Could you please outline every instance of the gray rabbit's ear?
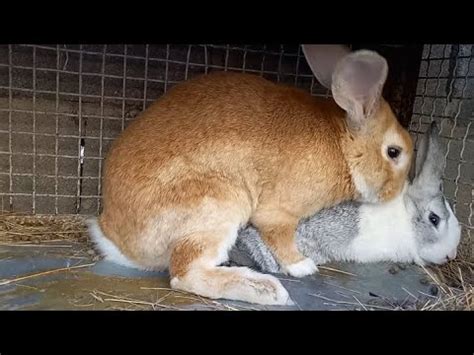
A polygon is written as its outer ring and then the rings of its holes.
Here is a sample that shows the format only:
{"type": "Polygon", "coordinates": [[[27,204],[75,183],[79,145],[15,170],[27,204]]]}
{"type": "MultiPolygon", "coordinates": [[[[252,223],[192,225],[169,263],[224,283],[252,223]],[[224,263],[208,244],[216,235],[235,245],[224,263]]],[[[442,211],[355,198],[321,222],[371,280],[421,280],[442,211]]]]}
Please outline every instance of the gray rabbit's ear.
{"type": "Polygon", "coordinates": [[[427,131],[424,135],[419,145],[416,157],[415,170],[415,177],[413,181],[414,187],[430,194],[434,194],[439,193],[441,186],[443,173],[446,163],[445,153],[439,138],[439,130],[437,124],[433,121],[427,131]]]}
{"type": "Polygon", "coordinates": [[[409,173],[409,180],[414,184],[415,179],[420,173],[422,167],[426,159],[426,154],[427,154],[430,137],[432,126],[430,127],[421,138],[418,142],[417,147],[417,152],[413,159],[411,167],[409,173]]]}
{"type": "Polygon", "coordinates": [[[417,158],[418,157],[414,156],[412,162],[408,175],[408,179],[412,184],[416,176],[416,172],[417,158]]]}
{"type": "Polygon", "coordinates": [[[343,45],[312,45],[306,44],[301,47],[308,64],[317,80],[327,89],[331,89],[332,77],[336,64],[345,56],[350,53],[350,49],[343,45]]]}

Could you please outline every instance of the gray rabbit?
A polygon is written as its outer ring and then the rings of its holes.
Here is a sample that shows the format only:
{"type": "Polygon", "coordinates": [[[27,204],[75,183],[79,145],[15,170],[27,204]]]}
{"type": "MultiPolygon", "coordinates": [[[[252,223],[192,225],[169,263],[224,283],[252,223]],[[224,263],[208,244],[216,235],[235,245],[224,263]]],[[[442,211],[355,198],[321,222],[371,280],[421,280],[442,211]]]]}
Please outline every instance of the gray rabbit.
{"type": "MultiPolygon", "coordinates": [[[[314,260],[317,265],[335,261],[374,262],[384,261],[401,262],[414,262],[421,265],[430,263],[441,264],[455,258],[458,244],[460,240],[461,230],[459,223],[441,190],[442,176],[445,164],[445,156],[439,140],[438,126],[433,122],[420,142],[414,166],[414,176],[398,197],[386,203],[378,204],[347,202],[323,210],[299,223],[296,235],[298,249],[306,256],[314,260]]],[[[252,267],[268,273],[282,273],[281,269],[268,247],[264,244],[255,228],[248,226],[240,231],[235,245],[229,254],[231,263],[252,267]]]]}

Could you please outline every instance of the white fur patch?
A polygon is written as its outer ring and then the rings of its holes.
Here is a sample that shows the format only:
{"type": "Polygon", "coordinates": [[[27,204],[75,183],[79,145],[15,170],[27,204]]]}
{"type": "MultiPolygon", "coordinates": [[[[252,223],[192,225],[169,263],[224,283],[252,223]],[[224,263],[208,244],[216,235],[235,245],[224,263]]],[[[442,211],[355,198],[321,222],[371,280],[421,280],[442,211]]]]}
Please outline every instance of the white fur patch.
{"type": "Polygon", "coordinates": [[[120,265],[133,268],[141,268],[126,257],[122,254],[115,244],[106,237],[101,230],[96,218],[92,218],[87,221],[89,233],[90,237],[105,260],[108,260],[120,265]]]}
{"type": "Polygon", "coordinates": [[[294,277],[302,277],[313,274],[314,273],[318,271],[318,269],[316,265],[313,260],[309,258],[306,258],[296,263],[283,267],[283,271],[294,277]]]}
{"type": "Polygon", "coordinates": [[[406,207],[403,199],[404,191],[402,194],[387,203],[379,204],[365,204],[361,206],[360,213],[359,234],[353,241],[348,249],[346,256],[348,260],[353,260],[359,262],[375,262],[385,260],[401,262],[409,262],[417,259],[417,251],[414,233],[411,223],[411,214],[406,207]]]}
{"type": "Polygon", "coordinates": [[[461,235],[461,227],[458,220],[454,214],[451,208],[445,199],[445,205],[449,213],[449,217],[447,223],[447,230],[446,234],[447,234],[446,238],[448,242],[452,249],[450,253],[456,255],[456,250],[459,244],[461,235]]]}
{"type": "Polygon", "coordinates": [[[353,182],[357,191],[361,194],[362,199],[364,202],[373,203],[378,202],[378,197],[376,191],[368,184],[367,183],[363,175],[353,170],[352,175],[353,182]]]}

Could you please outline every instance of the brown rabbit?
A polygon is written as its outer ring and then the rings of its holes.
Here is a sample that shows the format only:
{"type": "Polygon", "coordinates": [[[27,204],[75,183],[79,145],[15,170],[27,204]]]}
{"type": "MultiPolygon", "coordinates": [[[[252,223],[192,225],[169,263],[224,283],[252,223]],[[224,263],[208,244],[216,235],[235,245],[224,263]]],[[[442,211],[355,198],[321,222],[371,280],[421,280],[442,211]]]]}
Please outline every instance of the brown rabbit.
{"type": "Polygon", "coordinates": [[[400,193],[408,173],[413,149],[410,136],[401,126],[381,95],[388,71],[386,60],[372,51],[349,52],[344,46],[304,46],[305,54],[314,73],[321,83],[332,89],[334,99],[316,98],[301,90],[276,84],[254,75],[231,73],[216,73],[199,77],[176,86],[141,114],[114,143],[107,157],[104,173],[103,210],[97,222],[91,221],[90,232],[102,253],[110,259],[122,264],[145,269],[169,269],[172,287],[212,298],[223,298],[263,304],[292,304],[289,294],[275,277],[258,273],[245,267],[221,267],[236,239],[238,230],[250,221],[256,227],[286,273],[298,277],[317,272],[316,264],[297,250],[293,235],[299,220],[329,206],[351,199],[368,202],[387,201],[400,193]]]}

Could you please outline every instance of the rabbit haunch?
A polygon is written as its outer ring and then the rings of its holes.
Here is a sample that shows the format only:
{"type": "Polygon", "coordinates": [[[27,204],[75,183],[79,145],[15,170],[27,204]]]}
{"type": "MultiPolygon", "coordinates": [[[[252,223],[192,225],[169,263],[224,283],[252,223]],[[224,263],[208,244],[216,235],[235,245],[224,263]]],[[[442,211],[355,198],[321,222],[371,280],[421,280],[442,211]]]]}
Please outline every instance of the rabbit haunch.
{"type": "Polygon", "coordinates": [[[285,272],[295,276],[302,276],[316,271],[316,265],[298,251],[294,239],[294,233],[300,219],[345,200],[384,201],[394,198],[401,190],[407,174],[412,152],[412,144],[409,134],[401,127],[389,106],[380,95],[387,73],[385,60],[374,53],[362,51],[339,59],[334,69],[332,90],[335,100],[312,97],[302,90],[276,84],[254,75],[231,73],[216,73],[199,77],[177,85],[134,120],[114,143],[107,157],[104,170],[103,211],[92,234],[96,239],[107,238],[130,263],[146,269],[170,268],[172,287],[214,298],[227,298],[267,304],[288,302],[288,295],[277,279],[242,268],[224,268],[217,266],[224,261],[237,236],[238,229],[249,222],[256,226],[285,272]],[[395,147],[400,154],[394,158],[387,155],[387,147],[395,147]],[[368,70],[372,75],[359,75],[368,70]]]}

